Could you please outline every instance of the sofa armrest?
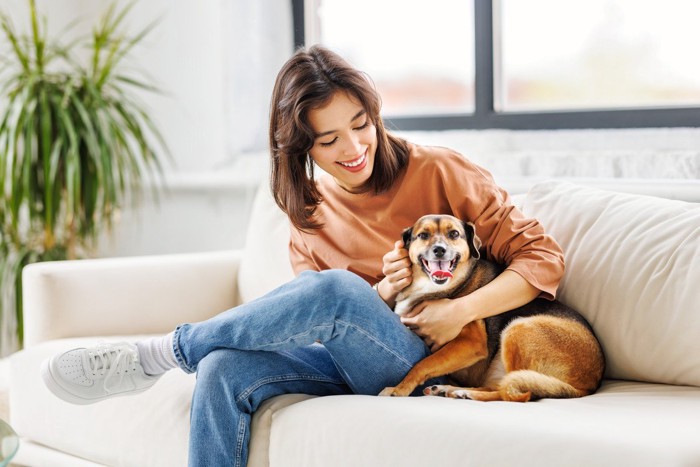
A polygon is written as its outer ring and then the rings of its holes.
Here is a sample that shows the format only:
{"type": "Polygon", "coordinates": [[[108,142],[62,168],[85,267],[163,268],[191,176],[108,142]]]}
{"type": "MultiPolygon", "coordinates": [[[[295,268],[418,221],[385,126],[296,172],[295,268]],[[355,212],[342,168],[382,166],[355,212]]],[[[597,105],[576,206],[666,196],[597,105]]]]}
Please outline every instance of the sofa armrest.
{"type": "Polygon", "coordinates": [[[23,284],[25,348],[47,340],[70,337],[166,333],[173,330],[178,324],[203,320],[238,304],[237,277],[242,250],[215,252],[36,263],[25,267],[23,274],[23,284]]]}

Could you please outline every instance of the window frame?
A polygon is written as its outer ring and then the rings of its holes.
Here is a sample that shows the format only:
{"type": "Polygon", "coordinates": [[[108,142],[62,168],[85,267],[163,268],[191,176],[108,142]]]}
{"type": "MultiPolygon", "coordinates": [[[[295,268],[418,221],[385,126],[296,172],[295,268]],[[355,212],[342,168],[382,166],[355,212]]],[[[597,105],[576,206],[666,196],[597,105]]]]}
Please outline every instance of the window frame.
{"type": "MultiPolygon", "coordinates": [[[[384,118],[385,124],[397,130],[406,131],[420,130],[487,129],[535,130],[556,129],[607,129],[673,127],[700,127],[700,107],[691,106],[681,107],[610,108],[593,110],[542,111],[520,112],[498,112],[494,106],[495,99],[494,50],[494,9],[492,0],[474,0],[475,60],[475,89],[474,112],[467,114],[420,115],[395,117],[389,116],[384,118]]],[[[292,0],[294,40],[295,48],[305,45],[305,25],[304,16],[305,0],[292,0]]]]}

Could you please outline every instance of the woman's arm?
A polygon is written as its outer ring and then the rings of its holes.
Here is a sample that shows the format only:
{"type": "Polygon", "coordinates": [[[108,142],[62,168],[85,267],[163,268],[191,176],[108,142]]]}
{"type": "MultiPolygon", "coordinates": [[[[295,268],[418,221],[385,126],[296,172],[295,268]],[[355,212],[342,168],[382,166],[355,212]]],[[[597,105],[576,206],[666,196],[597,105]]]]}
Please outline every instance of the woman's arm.
{"type": "Polygon", "coordinates": [[[464,326],[475,320],[482,319],[507,311],[511,310],[530,302],[540,294],[540,290],[536,288],[516,272],[509,270],[505,270],[490,283],[468,295],[452,300],[446,299],[427,301],[420,304],[402,318],[402,322],[422,338],[431,349],[435,351],[456,337],[464,326]]]}
{"type": "Polygon", "coordinates": [[[289,259],[295,276],[298,276],[301,272],[306,270],[319,271],[318,267],[311,257],[301,234],[297,228],[290,224],[290,238],[288,247],[289,259]]]}

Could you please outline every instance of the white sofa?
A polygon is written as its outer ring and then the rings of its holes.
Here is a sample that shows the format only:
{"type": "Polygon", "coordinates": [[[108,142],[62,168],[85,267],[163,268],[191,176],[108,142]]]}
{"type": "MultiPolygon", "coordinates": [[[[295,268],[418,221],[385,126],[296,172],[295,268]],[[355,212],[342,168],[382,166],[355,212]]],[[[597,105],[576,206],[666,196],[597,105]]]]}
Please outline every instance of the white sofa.
{"type": "MultiPolygon", "coordinates": [[[[289,394],[267,401],[254,417],[250,466],[413,466],[436,465],[487,466],[700,466],[700,204],[608,191],[564,183],[539,183],[525,195],[514,197],[527,214],[536,216],[565,248],[567,271],[559,296],[586,316],[602,341],[607,357],[606,381],[595,395],[575,400],[545,400],[524,404],[501,402],[486,403],[430,397],[414,398],[384,398],[365,396],[338,396],[319,398],[289,394]]],[[[170,371],[152,389],[138,396],[117,398],[92,406],[74,406],[57,399],[45,389],[38,372],[40,361],[59,350],[168,332],[181,322],[201,320],[261,294],[293,276],[287,263],[287,223],[263,188],[255,201],[246,249],[239,251],[37,264],[25,269],[26,349],[11,357],[10,398],[11,423],[23,439],[16,462],[33,466],[182,466],[186,465],[189,407],[196,376],[170,371]]],[[[677,195],[697,202],[700,192],[699,182],[684,182],[677,195]]],[[[654,187],[633,184],[634,192],[654,187]]]]}

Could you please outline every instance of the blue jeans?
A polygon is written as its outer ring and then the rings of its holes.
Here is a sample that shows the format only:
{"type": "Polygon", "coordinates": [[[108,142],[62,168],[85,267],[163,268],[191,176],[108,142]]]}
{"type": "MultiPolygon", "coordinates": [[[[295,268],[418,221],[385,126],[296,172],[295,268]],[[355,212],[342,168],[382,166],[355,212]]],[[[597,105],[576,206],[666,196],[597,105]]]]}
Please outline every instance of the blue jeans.
{"type": "Polygon", "coordinates": [[[316,395],[359,394],[376,395],[387,386],[396,386],[414,364],[428,355],[430,351],[420,338],[409,330],[366,282],[350,272],[338,270],[319,272],[304,271],[294,280],[258,299],[222,313],[204,322],[182,325],[175,330],[173,347],[180,366],[186,373],[198,372],[192,404],[189,450],[189,466],[245,466],[247,462],[251,416],[264,400],[280,394],[297,393],[316,395]]]}

